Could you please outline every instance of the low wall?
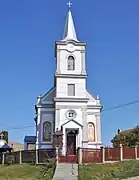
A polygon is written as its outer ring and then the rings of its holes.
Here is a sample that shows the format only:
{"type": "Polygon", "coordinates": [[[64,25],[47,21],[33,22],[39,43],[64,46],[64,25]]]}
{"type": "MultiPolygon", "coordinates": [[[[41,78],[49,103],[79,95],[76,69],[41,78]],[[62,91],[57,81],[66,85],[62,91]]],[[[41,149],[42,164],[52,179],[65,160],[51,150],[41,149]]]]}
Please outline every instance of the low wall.
{"type": "Polygon", "coordinates": [[[120,161],[127,160],[139,159],[139,147],[127,147],[109,148],[108,147],[106,148],[102,147],[101,149],[97,149],[83,148],[79,148],[78,151],[78,163],[82,164],[83,163],[100,163],[120,161]]]}
{"type": "Polygon", "coordinates": [[[44,163],[46,159],[56,157],[56,149],[40,149],[38,150],[27,150],[15,152],[7,153],[0,153],[0,164],[4,164],[11,163],[15,164],[30,163],[36,163],[36,164],[40,163],[44,163]]]}

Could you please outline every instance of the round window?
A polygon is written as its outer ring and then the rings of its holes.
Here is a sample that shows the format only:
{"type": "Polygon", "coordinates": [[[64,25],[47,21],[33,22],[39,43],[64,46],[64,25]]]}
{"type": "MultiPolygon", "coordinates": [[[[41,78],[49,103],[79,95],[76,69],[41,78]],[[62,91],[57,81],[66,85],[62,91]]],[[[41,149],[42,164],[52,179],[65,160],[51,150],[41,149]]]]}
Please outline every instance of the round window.
{"type": "Polygon", "coordinates": [[[71,110],[67,111],[67,117],[68,119],[72,119],[76,118],[76,112],[74,110],[71,110]]]}

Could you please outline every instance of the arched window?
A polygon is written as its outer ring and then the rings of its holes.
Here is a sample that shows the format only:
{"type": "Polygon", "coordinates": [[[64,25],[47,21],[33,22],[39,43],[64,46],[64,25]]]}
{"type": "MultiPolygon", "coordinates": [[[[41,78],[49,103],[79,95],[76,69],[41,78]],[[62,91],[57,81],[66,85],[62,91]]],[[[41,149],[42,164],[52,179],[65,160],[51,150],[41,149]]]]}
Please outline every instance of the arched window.
{"type": "Polygon", "coordinates": [[[51,123],[47,121],[43,123],[43,141],[47,141],[47,142],[51,141],[51,123]]]}
{"type": "Polygon", "coordinates": [[[88,141],[91,142],[95,142],[95,125],[92,123],[88,123],[88,141]]]}
{"type": "Polygon", "coordinates": [[[73,56],[69,56],[68,59],[68,70],[75,70],[75,60],[73,56]]]}

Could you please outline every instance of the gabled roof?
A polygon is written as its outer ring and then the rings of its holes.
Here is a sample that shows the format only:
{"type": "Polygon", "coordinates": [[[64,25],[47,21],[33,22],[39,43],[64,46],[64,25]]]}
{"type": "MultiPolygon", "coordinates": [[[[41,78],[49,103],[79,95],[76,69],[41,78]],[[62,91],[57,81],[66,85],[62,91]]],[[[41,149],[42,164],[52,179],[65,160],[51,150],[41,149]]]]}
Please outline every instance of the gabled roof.
{"type": "Polygon", "coordinates": [[[71,120],[70,120],[66,122],[63,124],[61,125],[63,126],[67,124],[72,121],[73,122],[82,127],[84,126],[73,119],[71,120]]]}
{"type": "Polygon", "coordinates": [[[52,102],[54,97],[55,97],[55,93],[56,93],[55,87],[52,87],[48,92],[41,97],[41,103],[43,104],[47,104],[47,102],[52,102]]]}

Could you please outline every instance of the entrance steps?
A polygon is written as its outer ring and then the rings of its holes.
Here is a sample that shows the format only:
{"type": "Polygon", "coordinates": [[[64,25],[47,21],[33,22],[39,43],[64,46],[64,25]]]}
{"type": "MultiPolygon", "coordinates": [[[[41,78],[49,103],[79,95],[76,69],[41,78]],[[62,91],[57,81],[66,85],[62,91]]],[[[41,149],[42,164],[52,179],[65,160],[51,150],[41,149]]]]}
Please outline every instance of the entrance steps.
{"type": "Polygon", "coordinates": [[[66,163],[58,163],[56,168],[54,176],[52,180],[77,180],[78,172],[78,164],[66,163]]]}

